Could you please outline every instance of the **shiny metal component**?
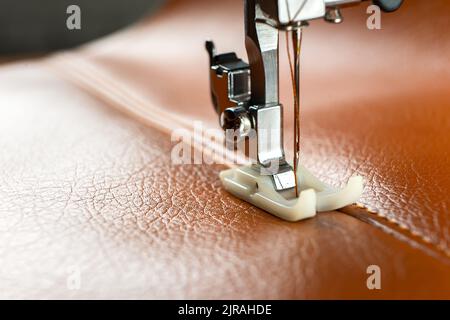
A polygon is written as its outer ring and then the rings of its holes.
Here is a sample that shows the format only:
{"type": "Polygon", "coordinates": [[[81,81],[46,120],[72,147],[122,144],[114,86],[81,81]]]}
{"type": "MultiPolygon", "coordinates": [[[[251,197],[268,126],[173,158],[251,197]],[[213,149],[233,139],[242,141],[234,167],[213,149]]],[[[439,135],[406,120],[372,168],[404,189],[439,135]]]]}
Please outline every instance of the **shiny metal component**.
{"type": "Polygon", "coordinates": [[[219,115],[222,129],[236,129],[239,137],[246,137],[253,128],[256,132],[257,154],[257,166],[263,174],[272,175],[275,190],[285,190],[295,187],[298,196],[297,182],[293,168],[286,162],[283,144],[283,117],[282,106],[279,100],[279,31],[292,32],[292,39],[294,50],[294,58],[293,75],[295,103],[295,120],[294,169],[298,167],[300,144],[299,62],[301,33],[301,28],[307,25],[310,20],[321,18],[334,23],[340,23],[343,19],[339,9],[343,6],[354,4],[366,0],[245,0],[245,41],[249,64],[247,64],[237,57],[235,53],[216,55],[213,42],[205,43],[210,57],[211,95],[216,110],[219,115]]]}
{"type": "Polygon", "coordinates": [[[325,6],[326,6],[324,1],[306,0],[282,0],[278,2],[278,20],[280,24],[287,24],[295,22],[312,20],[318,18],[323,17],[325,13],[325,6]]]}
{"type": "Polygon", "coordinates": [[[246,38],[245,42],[251,71],[251,90],[250,109],[255,121],[255,127],[257,134],[257,160],[261,167],[261,172],[273,176],[275,189],[281,190],[295,187],[295,176],[292,169],[287,163],[285,159],[283,144],[283,133],[282,129],[283,119],[282,106],[279,102],[279,30],[264,22],[272,19],[277,7],[273,1],[247,0],[245,22],[246,38]]]}
{"type": "Polygon", "coordinates": [[[325,20],[326,21],[331,23],[338,24],[343,22],[343,16],[342,16],[339,8],[335,7],[331,8],[327,8],[327,10],[324,18],[325,20]]]}
{"type": "Polygon", "coordinates": [[[291,189],[296,187],[296,185],[295,181],[296,175],[292,169],[287,163],[283,163],[280,167],[278,173],[272,175],[273,183],[274,181],[275,190],[280,191],[291,189]]]}
{"type": "Polygon", "coordinates": [[[220,116],[225,109],[232,107],[241,106],[250,99],[250,72],[249,65],[237,57],[235,53],[228,53],[216,55],[215,50],[215,44],[211,41],[206,41],[205,46],[209,54],[210,64],[210,76],[211,96],[216,111],[220,116]]]}
{"type": "Polygon", "coordinates": [[[280,30],[291,30],[297,26],[303,25],[309,21],[320,18],[325,18],[327,8],[337,8],[343,6],[352,5],[365,0],[252,0],[254,1],[246,0],[247,4],[251,2],[250,6],[254,4],[260,8],[262,13],[255,21],[264,23],[280,30]]]}
{"type": "Polygon", "coordinates": [[[220,116],[220,123],[221,127],[225,130],[237,130],[237,136],[238,140],[249,135],[250,131],[253,127],[253,124],[247,109],[243,107],[231,107],[233,108],[228,108],[224,110],[220,116]]]}
{"type": "Polygon", "coordinates": [[[272,106],[254,106],[250,107],[250,112],[252,115],[255,122],[255,127],[257,135],[257,159],[259,164],[265,167],[275,167],[270,174],[276,173],[278,169],[279,160],[284,160],[283,140],[282,129],[282,105],[274,105],[272,106]]]}
{"type": "Polygon", "coordinates": [[[276,189],[295,188],[298,196],[298,190],[294,171],[297,167],[299,157],[300,141],[299,110],[299,76],[298,72],[299,66],[299,50],[295,50],[295,80],[296,85],[295,112],[295,133],[294,168],[287,166],[283,145],[282,116],[282,107],[279,101],[279,30],[292,31],[294,39],[294,46],[300,48],[300,34],[298,30],[310,20],[325,17],[328,5],[332,4],[334,9],[339,3],[346,4],[356,1],[346,0],[337,1],[315,0],[245,0],[245,17],[246,47],[249,60],[251,83],[251,98],[248,104],[251,110],[257,135],[257,160],[263,169],[276,163],[277,170],[284,168],[282,179],[277,178],[279,172],[268,171],[273,175],[276,189]]]}
{"type": "Polygon", "coordinates": [[[251,74],[251,79],[255,79],[251,83],[251,99],[250,104],[255,105],[275,105],[279,104],[279,91],[278,87],[279,83],[279,64],[278,49],[279,35],[278,31],[269,25],[258,21],[262,21],[262,19],[269,18],[261,7],[262,3],[266,3],[273,4],[273,1],[264,1],[246,0],[246,12],[245,23],[246,37],[245,41],[249,62],[251,74]]]}

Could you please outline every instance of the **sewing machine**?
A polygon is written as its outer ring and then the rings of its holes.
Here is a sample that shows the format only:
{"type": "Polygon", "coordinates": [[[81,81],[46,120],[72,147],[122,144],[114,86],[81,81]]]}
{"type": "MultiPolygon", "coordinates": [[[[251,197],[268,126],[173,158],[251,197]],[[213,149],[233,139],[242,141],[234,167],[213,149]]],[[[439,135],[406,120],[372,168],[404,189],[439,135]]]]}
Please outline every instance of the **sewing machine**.
{"type": "MultiPolygon", "coordinates": [[[[239,59],[235,53],[216,54],[214,43],[207,40],[206,45],[210,60],[211,95],[215,109],[219,116],[221,127],[226,131],[232,131],[231,137],[238,141],[247,139],[256,146],[256,154],[250,156],[256,161],[252,166],[231,169],[221,173],[221,179],[226,189],[235,195],[280,217],[289,220],[298,220],[315,215],[317,211],[334,210],[357,201],[363,190],[363,177],[352,177],[344,189],[337,190],[326,185],[312,175],[299,163],[300,143],[300,108],[299,63],[302,29],[312,20],[322,18],[329,23],[341,23],[343,19],[340,9],[363,2],[365,0],[245,0],[245,19],[246,47],[249,63],[239,59]],[[279,31],[287,32],[291,37],[292,56],[289,56],[293,86],[295,127],[294,132],[294,159],[291,165],[286,159],[283,144],[283,107],[279,100],[279,31]]],[[[400,7],[402,0],[378,0],[373,2],[386,12],[394,11],[400,7]]]]}

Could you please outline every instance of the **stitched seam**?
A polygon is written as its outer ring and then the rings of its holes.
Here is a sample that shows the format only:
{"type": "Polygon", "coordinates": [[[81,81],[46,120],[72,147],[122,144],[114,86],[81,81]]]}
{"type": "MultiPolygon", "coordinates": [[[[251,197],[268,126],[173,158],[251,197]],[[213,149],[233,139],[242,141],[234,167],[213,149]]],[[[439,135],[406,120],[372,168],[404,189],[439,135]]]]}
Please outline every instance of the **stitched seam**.
{"type": "MultiPolygon", "coordinates": [[[[363,210],[370,215],[374,215],[379,218],[383,221],[390,225],[394,226],[398,228],[402,231],[407,232],[409,236],[413,239],[421,241],[424,244],[432,246],[432,248],[439,252],[443,253],[446,257],[450,258],[450,250],[446,249],[445,247],[434,242],[428,237],[419,232],[413,230],[403,223],[382,213],[376,211],[371,208],[369,208],[363,204],[359,203],[356,203],[352,206],[356,206],[359,209],[363,210]]],[[[344,211],[337,210],[345,214],[349,214],[344,211]]]]}
{"type": "MultiPolygon", "coordinates": [[[[84,85],[85,89],[89,88],[97,93],[98,96],[114,101],[115,104],[120,106],[119,111],[124,111],[131,115],[137,116],[146,123],[151,123],[156,125],[161,129],[167,132],[170,131],[168,127],[163,125],[153,118],[149,118],[145,113],[139,112],[138,109],[142,109],[142,101],[138,101],[136,97],[130,100],[134,102],[135,108],[129,107],[132,104],[125,105],[122,100],[132,94],[125,90],[113,80],[107,78],[99,68],[84,59],[69,53],[64,53],[58,57],[47,60],[47,64],[50,68],[54,67],[58,70],[70,71],[69,74],[72,73],[68,78],[80,85],[84,85]],[[96,89],[92,85],[92,81],[102,83],[103,87],[109,87],[114,89],[107,92],[96,89]],[[83,73],[80,68],[67,67],[71,65],[76,65],[75,58],[80,64],[85,66],[83,73]],[[81,74],[84,77],[76,77],[81,74]],[[116,99],[114,99],[114,95],[117,95],[116,99]],[[90,81],[86,81],[90,77],[90,81]],[[116,94],[109,94],[112,92],[116,94]]],[[[398,228],[402,231],[406,231],[411,239],[416,239],[424,244],[432,247],[435,251],[443,253],[446,257],[450,258],[450,251],[443,246],[434,242],[428,237],[418,232],[412,230],[405,224],[384,214],[367,207],[359,202],[354,205],[359,209],[363,210],[370,215],[378,217],[393,229],[398,228]]],[[[182,120],[163,110],[158,110],[159,113],[163,114],[188,130],[194,128],[189,124],[182,120]]],[[[206,147],[208,151],[213,151],[213,146],[201,144],[204,153],[206,147]]],[[[231,163],[224,161],[223,165],[230,167],[234,166],[231,163]]],[[[356,218],[357,213],[353,215],[340,210],[336,210],[356,218]]],[[[192,147],[197,148],[201,147],[196,142],[192,147]]]]}

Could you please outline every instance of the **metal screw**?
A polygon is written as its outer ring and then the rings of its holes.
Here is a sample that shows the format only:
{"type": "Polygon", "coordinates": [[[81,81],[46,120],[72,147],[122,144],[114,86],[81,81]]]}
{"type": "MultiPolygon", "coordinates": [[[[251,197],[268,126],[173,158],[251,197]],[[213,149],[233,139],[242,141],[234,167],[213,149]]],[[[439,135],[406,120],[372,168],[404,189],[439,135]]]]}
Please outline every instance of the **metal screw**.
{"type": "Polygon", "coordinates": [[[338,7],[330,7],[332,8],[327,8],[327,10],[324,18],[325,20],[326,21],[331,23],[338,24],[343,22],[343,17],[338,7]]]}
{"type": "Polygon", "coordinates": [[[244,137],[247,136],[252,128],[252,123],[247,111],[247,110],[241,107],[237,107],[235,108],[229,108],[225,109],[220,118],[220,123],[221,127],[225,130],[232,129],[238,131],[240,137],[244,137]]]}

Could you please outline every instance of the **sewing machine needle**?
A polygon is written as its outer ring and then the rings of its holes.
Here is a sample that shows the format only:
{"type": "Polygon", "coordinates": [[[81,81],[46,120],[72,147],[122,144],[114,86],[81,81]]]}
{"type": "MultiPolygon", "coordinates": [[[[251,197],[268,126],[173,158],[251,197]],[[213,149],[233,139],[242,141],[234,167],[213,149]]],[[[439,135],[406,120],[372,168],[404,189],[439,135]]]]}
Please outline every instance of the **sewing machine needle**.
{"type": "Polygon", "coordinates": [[[297,198],[299,195],[297,173],[300,154],[300,55],[302,36],[302,28],[297,28],[292,31],[292,39],[293,43],[294,59],[294,85],[293,83],[294,89],[294,158],[293,163],[295,178],[295,193],[297,198]]]}

